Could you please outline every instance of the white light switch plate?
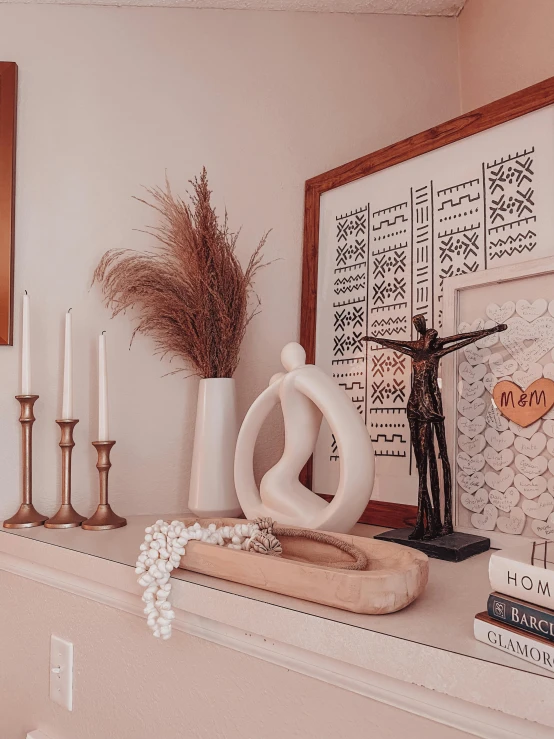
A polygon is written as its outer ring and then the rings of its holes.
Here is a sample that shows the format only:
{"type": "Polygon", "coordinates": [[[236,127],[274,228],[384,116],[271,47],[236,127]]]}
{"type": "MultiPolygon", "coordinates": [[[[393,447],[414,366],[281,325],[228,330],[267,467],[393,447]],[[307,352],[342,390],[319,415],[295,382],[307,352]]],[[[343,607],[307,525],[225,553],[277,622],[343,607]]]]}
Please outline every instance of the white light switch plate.
{"type": "Polygon", "coordinates": [[[57,703],[69,711],[72,711],[73,675],[73,644],[58,637],[52,635],[51,639],[50,662],[50,698],[57,703]]]}

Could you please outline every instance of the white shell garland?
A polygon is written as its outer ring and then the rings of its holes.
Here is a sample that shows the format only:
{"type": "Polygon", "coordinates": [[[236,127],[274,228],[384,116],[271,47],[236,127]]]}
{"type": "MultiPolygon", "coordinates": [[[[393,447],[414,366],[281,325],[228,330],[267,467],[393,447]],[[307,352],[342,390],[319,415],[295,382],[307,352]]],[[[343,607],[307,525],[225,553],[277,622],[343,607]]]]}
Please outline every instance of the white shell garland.
{"type": "MultiPolygon", "coordinates": [[[[140,576],[138,583],[145,588],[142,599],[146,605],[144,612],[147,617],[147,622],[155,637],[167,640],[172,636],[172,620],[176,617],[169,600],[171,592],[170,574],[174,568],[179,567],[181,559],[185,554],[186,545],[192,539],[216,545],[223,546],[227,543],[228,548],[247,551],[252,547],[259,551],[258,539],[263,550],[264,541],[257,523],[247,523],[217,528],[213,523],[203,529],[198,522],[187,528],[183,522],[176,520],[168,523],[160,519],[154,524],[146,528],[144,541],[141,545],[135,571],[140,576]]],[[[276,546],[273,542],[269,544],[272,548],[276,546]]]]}

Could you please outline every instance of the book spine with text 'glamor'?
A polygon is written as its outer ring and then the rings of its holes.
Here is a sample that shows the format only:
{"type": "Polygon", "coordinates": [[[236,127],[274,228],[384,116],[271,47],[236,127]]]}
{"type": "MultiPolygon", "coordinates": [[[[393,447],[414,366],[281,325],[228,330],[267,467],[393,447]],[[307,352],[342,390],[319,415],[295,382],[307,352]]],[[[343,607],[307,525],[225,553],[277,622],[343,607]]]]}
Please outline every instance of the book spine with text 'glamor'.
{"type": "Polygon", "coordinates": [[[554,673],[554,645],[546,639],[528,634],[505,624],[501,624],[490,617],[487,612],[476,614],[474,621],[474,635],[476,639],[482,642],[554,673]]]}
{"type": "Polygon", "coordinates": [[[496,620],[526,632],[546,639],[554,643],[554,612],[550,610],[510,597],[493,592],[488,599],[487,610],[489,615],[496,620]]]}

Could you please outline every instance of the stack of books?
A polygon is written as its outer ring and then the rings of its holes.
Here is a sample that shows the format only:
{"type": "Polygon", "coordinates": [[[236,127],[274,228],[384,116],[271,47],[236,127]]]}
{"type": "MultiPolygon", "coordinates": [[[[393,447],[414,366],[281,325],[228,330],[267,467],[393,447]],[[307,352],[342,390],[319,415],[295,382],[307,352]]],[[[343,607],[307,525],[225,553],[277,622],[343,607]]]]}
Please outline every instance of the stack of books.
{"type": "Polygon", "coordinates": [[[532,663],[554,672],[554,542],[533,542],[529,541],[514,548],[493,553],[490,560],[489,571],[490,582],[494,592],[488,597],[487,611],[476,615],[474,623],[474,635],[478,640],[532,663]]]}

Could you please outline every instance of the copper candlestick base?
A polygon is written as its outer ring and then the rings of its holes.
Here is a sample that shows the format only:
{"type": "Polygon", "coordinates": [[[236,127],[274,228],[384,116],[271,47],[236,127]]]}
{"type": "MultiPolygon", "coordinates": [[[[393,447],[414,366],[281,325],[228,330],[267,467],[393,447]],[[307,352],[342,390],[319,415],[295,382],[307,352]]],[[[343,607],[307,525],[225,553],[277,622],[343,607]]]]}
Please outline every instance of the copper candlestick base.
{"type": "Polygon", "coordinates": [[[96,448],[98,456],[97,467],[99,474],[99,483],[100,487],[99,496],[100,501],[97,509],[93,516],[82,524],[82,529],[95,531],[115,529],[125,526],[127,523],[126,519],[115,514],[112,510],[108,502],[108,475],[111,467],[110,454],[112,448],[116,442],[114,441],[98,441],[91,444],[96,448]]]}
{"type": "Polygon", "coordinates": [[[24,503],[20,507],[17,513],[13,516],[5,521],[2,525],[6,528],[11,528],[15,529],[20,528],[29,528],[43,525],[47,519],[47,517],[37,512],[33,505],[24,503]]]}
{"type": "Polygon", "coordinates": [[[73,432],[74,428],[79,421],[75,419],[68,420],[57,420],[56,423],[60,426],[61,432],[61,439],[59,445],[62,451],[62,503],[60,508],[57,513],[44,524],[46,528],[58,529],[78,527],[86,520],[86,517],[82,516],[76,512],[71,503],[71,471],[72,451],[75,444],[73,437],[73,432]]]}
{"type": "Polygon", "coordinates": [[[39,395],[19,395],[15,397],[19,402],[21,407],[20,420],[22,431],[22,503],[17,513],[3,523],[5,528],[25,528],[43,525],[48,518],[37,512],[32,503],[32,427],[35,420],[33,409],[35,403],[39,395]]]}

